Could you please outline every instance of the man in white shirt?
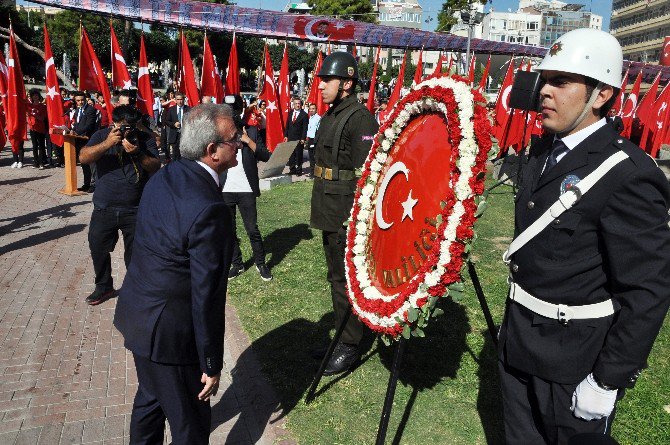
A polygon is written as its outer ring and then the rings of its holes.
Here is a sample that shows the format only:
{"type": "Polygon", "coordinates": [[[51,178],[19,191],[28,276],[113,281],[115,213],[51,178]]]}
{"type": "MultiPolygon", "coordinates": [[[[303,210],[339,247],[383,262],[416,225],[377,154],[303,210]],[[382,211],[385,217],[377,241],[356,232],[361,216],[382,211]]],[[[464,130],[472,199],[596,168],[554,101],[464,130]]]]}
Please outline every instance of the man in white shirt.
{"type": "Polygon", "coordinates": [[[309,117],[307,133],[306,140],[306,145],[308,149],[310,166],[310,177],[314,178],[314,169],[315,163],[314,150],[316,134],[318,130],[321,119],[321,116],[317,113],[317,109],[316,104],[309,104],[308,113],[309,117]]]}

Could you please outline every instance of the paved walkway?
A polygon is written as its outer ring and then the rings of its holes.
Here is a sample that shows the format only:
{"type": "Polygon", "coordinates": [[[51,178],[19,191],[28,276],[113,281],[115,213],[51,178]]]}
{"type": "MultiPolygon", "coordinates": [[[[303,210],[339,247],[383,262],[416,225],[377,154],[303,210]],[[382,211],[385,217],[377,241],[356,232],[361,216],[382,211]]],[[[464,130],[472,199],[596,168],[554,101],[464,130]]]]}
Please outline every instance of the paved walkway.
{"type": "MultiPolygon", "coordinates": [[[[132,356],[123,346],[123,339],[112,323],[116,299],[91,308],[83,299],[94,289],[93,274],[87,240],[88,224],[92,207],[90,195],[70,197],[57,193],[63,186],[63,169],[11,169],[11,151],[6,147],[0,154],[0,445],[27,444],[128,444],[130,414],[137,384],[132,356]]],[[[213,421],[212,444],[293,444],[281,422],[271,423],[278,403],[271,388],[262,377],[259,364],[248,353],[239,358],[251,343],[241,328],[234,307],[226,309],[226,330],[224,362],[221,388],[213,403],[213,421]]],[[[125,271],[122,241],[112,255],[115,288],[121,285],[125,271]]],[[[26,159],[28,166],[31,161],[28,147],[26,159]]],[[[165,443],[170,443],[168,430],[165,443]]]]}

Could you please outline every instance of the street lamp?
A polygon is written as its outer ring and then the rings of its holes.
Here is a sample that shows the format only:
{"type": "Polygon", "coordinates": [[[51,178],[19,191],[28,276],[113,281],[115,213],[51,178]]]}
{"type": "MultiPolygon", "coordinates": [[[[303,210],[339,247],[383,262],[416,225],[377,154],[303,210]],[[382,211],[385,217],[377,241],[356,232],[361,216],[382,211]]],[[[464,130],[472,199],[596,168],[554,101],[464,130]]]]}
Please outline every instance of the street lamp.
{"type": "Polygon", "coordinates": [[[468,29],[467,39],[466,56],[466,67],[470,68],[470,50],[473,28],[482,22],[485,15],[483,12],[466,10],[460,12],[461,19],[468,29]]]}

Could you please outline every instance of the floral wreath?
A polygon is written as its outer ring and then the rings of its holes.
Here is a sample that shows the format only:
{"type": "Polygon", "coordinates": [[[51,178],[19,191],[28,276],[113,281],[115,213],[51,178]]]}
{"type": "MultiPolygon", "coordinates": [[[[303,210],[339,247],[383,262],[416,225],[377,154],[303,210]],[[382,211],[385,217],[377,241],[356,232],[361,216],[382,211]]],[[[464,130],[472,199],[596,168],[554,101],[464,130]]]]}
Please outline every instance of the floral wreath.
{"type": "Polygon", "coordinates": [[[450,295],[457,300],[463,290],[461,272],[470,243],[474,237],[473,224],[486,205],[483,198],[486,161],[492,145],[490,124],[485,106],[486,101],[480,92],[469,87],[466,79],[458,76],[440,76],[426,79],[414,87],[393,109],[376,137],[358,183],[348,227],[345,260],[348,296],[355,314],[371,329],[382,334],[385,342],[399,337],[424,336],[423,329],[431,316],[439,315],[442,311],[435,307],[439,298],[450,295]],[[447,117],[451,157],[450,187],[446,196],[441,197],[436,240],[440,249],[434,249],[403,291],[390,295],[384,295],[373,285],[368,271],[367,244],[375,209],[380,176],[394,143],[411,119],[426,112],[439,113],[447,117]]]}

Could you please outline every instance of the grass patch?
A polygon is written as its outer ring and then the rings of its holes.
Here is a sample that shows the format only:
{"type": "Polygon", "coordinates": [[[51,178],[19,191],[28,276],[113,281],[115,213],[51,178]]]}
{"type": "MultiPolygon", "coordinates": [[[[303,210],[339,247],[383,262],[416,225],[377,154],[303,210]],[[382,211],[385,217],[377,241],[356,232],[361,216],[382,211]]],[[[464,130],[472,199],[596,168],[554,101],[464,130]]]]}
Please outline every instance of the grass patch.
{"type": "MultiPolygon", "coordinates": [[[[264,237],[268,261],[275,278],[269,283],[263,282],[253,267],[248,239],[238,217],[238,230],[248,271],[229,284],[230,300],[236,307],[265,373],[279,396],[289,429],[300,444],[368,444],[374,442],[394,351],[375,341],[359,369],[344,378],[325,377],[321,384],[322,392],[312,404],[306,406],[302,400],[319,365],[309,354],[309,349],[322,345],[333,332],[333,316],[320,231],[309,229],[311,182],[302,182],[273,189],[263,194],[258,201],[259,225],[264,237]]],[[[470,281],[465,275],[466,292],[461,304],[445,299],[440,303],[445,314],[429,324],[425,338],[412,338],[407,349],[388,430],[387,444],[481,444],[502,442],[502,422],[495,355],[483,315],[470,281]]],[[[667,318],[649,361],[651,367],[644,372],[636,387],[619,403],[613,436],[623,444],[666,444],[670,442],[670,416],[662,407],[670,403],[670,329],[667,318]]],[[[500,258],[513,233],[513,198],[509,187],[503,186],[494,190],[489,197],[490,207],[477,224],[478,239],[472,251],[478,273],[496,323],[500,322],[507,290],[506,271],[500,258]]]]}

